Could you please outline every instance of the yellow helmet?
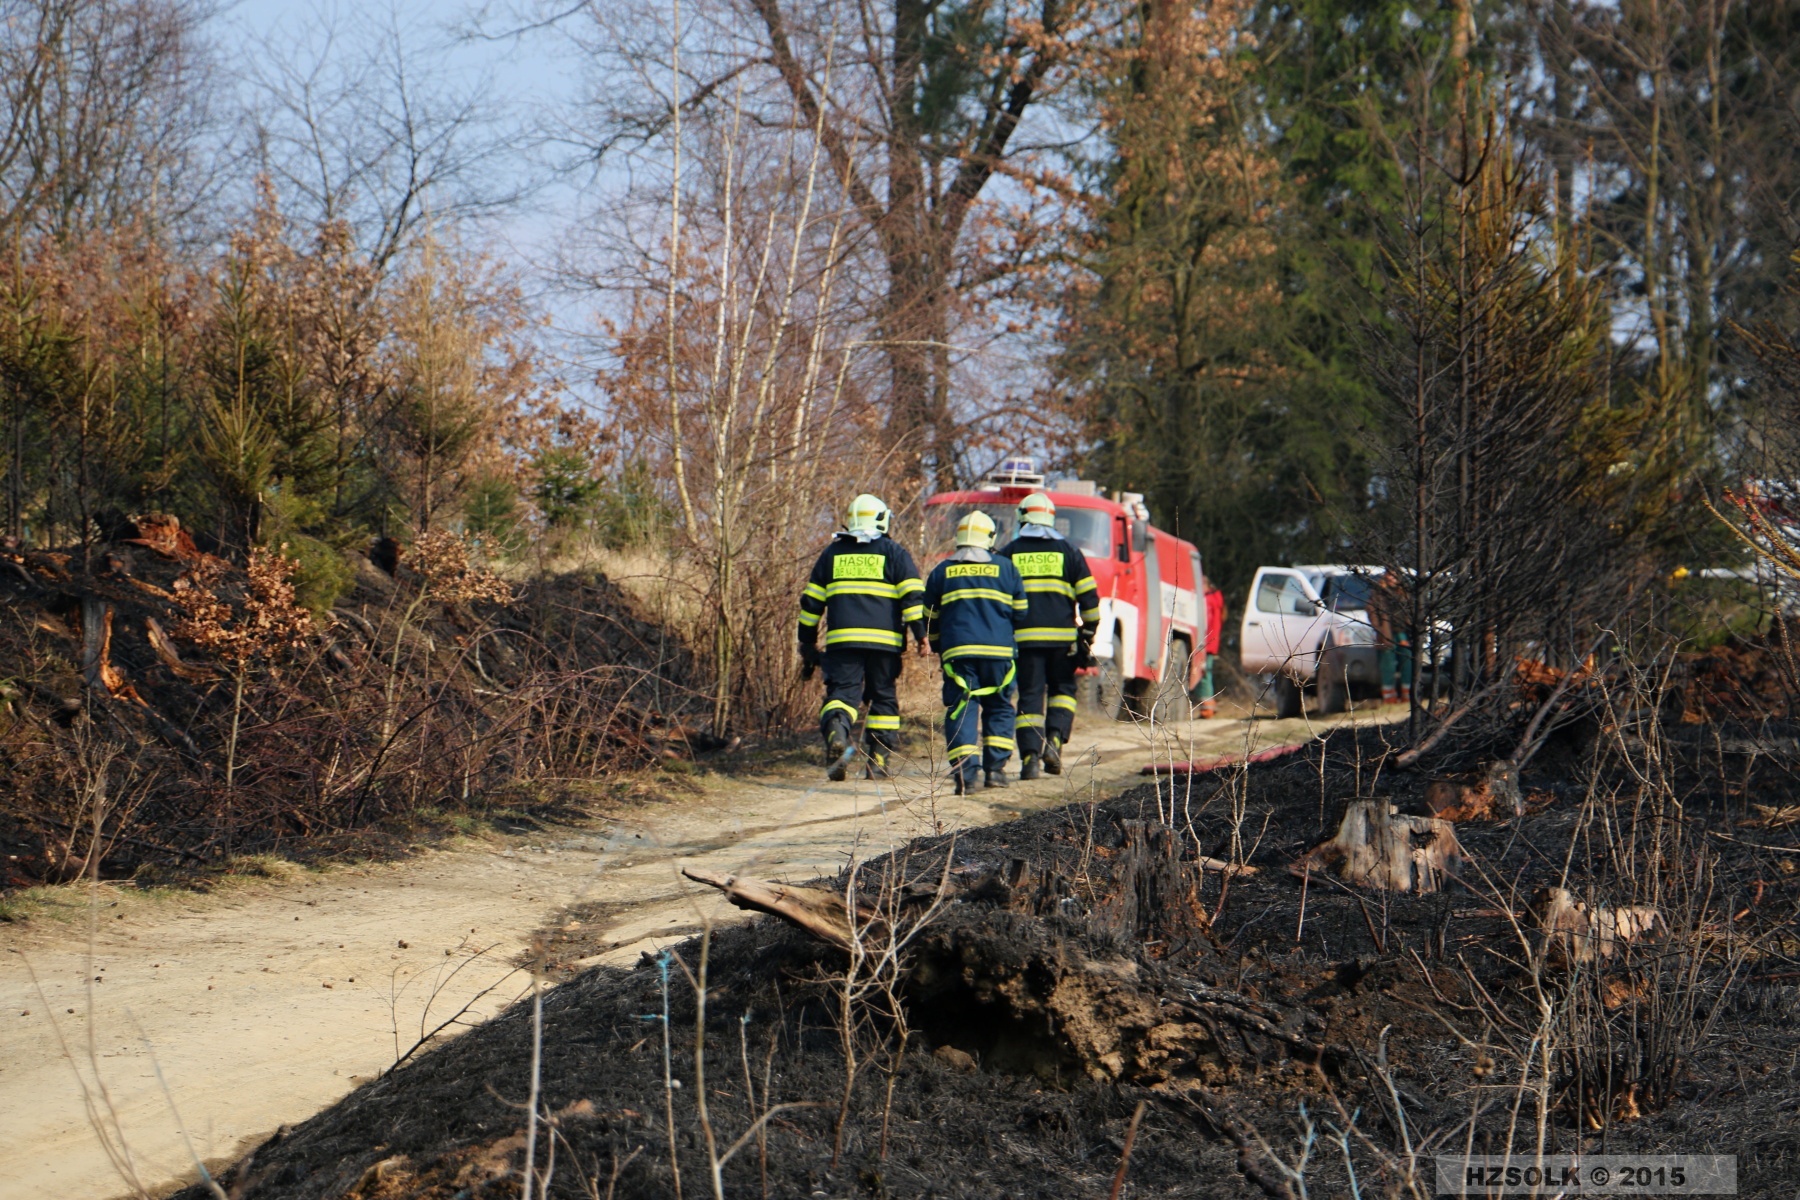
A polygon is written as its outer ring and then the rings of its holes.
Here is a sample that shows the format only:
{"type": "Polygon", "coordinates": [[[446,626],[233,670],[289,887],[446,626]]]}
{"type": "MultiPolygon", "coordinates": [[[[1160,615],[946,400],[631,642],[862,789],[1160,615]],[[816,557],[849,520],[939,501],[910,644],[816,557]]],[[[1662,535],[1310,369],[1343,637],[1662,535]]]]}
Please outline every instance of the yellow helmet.
{"type": "Polygon", "coordinates": [[[955,542],[957,546],[976,546],[984,549],[992,547],[995,538],[996,526],[993,520],[979,509],[974,509],[961,518],[956,527],[955,534],[955,542]]]}
{"type": "Polygon", "coordinates": [[[1018,520],[1022,523],[1050,526],[1054,524],[1055,505],[1048,495],[1038,492],[1026,497],[1017,507],[1018,520]]]}
{"type": "Polygon", "coordinates": [[[851,503],[845,524],[848,531],[855,532],[876,532],[884,534],[888,531],[892,515],[882,500],[870,494],[858,495],[851,503]]]}

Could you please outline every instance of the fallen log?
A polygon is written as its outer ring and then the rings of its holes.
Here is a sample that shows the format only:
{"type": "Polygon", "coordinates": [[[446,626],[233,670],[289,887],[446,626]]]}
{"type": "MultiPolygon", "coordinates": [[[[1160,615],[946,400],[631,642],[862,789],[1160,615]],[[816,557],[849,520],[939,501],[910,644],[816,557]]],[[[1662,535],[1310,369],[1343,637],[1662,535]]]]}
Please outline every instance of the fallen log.
{"type": "Polygon", "coordinates": [[[931,1042],[951,1044],[975,1057],[984,1067],[1053,1079],[1079,1073],[1097,1081],[1154,1086],[1227,1085],[1285,1059],[1329,1066],[1337,1061],[1336,1049],[1309,1036],[1324,1032],[1324,1018],[1311,1010],[1260,1001],[1118,954],[1116,938],[1088,939],[1026,914],[958,905],[922,933],[903,988],[910,1019],[931,1042]]]}
{"type": "Polygon", "coordinates": [[[856,936],[881,922],[878,914],[862,905],[852,906],[842,894],[824,889],[806,888],[735,876],[724,876],[684,867],[681,872],[687,878],[720,890],[733,906],[780,917],[820,940],[841,949],[849,950],[856,936]],[[853,910],[858,922],[854,929],[849,916],[853,910]]]}
{"type": "MultiPolygon", "coordinates": [[[[1031,914],[1004,908],[1006,891],[1024,900],[1024,875],[1005,885],[1005,870],[986,863],[943,873],[931,894],[998,901],[937,907],[919,921],[900,985],[910,1019],[930,1043],[952,1046],[988,1068],[1062,1079],[1075,1072],[1098,1081],[1154,1085],[1175,1081],[1226,1084],[1282,1058],[1317,1064],[1337,1061],[1339,1050],[1310,1036],[1324,1031],[1319,1014],[1252,998],[1190,978],[1163,974],[1155,965],[1117,952],[1117,946],[1155,936],[1204,936],[1204,913],[1186,913],[1196,865],[1173,858],[1154,822],[1135,822],[1127,837],[1138,861],[1110,883],[1111,896],[1092,916],[1105,937],[1074,936],[1031,914]]],[[[683,868],[684,876],[720,890],[735,906],[780,917],[820,941],[844,951],[867,930],[890,936],[881,912],[858,903],[853,931],[850,902],[835,890],[791,886],[683,868]]],[[[904,912],[909,897],[902,888],[894,912],[904,912]]]]}
{"type": "Polygon", "coordinates": [[[1576,964],[1609,959],[1629,944],[1655,936],[1667,930],[1659,910],[1651,906],[1588,907],[1565,888],[1545,887],[1534,894],[1528,909],[1541,936],[1546,954],[1554,960],[1576,964]]]}

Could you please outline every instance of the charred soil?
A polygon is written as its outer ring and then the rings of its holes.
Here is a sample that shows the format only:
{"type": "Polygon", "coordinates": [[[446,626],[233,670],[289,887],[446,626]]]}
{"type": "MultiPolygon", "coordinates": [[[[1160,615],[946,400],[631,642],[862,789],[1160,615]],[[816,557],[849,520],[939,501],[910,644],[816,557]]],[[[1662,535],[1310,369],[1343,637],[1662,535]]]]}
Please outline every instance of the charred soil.
{"type": "MultiPolygon", "coordinates": [[[[1381,729],[1344,730],[1280,762],[1147,784],[1115,798],[912,845],[806,890],[770,885],[785,905],[820,904],[810,930],[770,917],[712,934],[627,970],[599,966],[543,993],[535,1162],[547,1196],[670,1197],[712,1194],[711,1162],[735,1146],[719,1173],[726,1197],[1271,1196],[1340,1193],[1432,1188],[1431,1153],[1525,1151],[1542,1150],[1738,1154],[1741,1195],[1791,1195],[1800,1181],[1800,986],[1800,871],[1789,827],[1751,802],[1795,793],[1779,759],[1657,728],[1663,773],[1655,790],[1631,769],[1629,741],[1566,746],[1545,761],[1584,765],[1567,776],[1525,774],[1526,813],[1460,821],[1461,870],[1428,894],[1359,888],[1324,870],[1290,870],[1358,801],[1423,815],[1433,777],[1394,769],[1381,729]],[[1605,944],[1543,926],[1544,897],[1558,889],[1594,921],[1628,903],[1655,909],[1654,929],[1605,944]]],[[[529,1135],[535,1012],[527,1003],[355,1092],[330,1111],[274,1137],[225,1179],[249,1198],[517,1196],[529,1135]]],[[[544,933],[544,960],[559,958],[554,932],[544,933]]]]}

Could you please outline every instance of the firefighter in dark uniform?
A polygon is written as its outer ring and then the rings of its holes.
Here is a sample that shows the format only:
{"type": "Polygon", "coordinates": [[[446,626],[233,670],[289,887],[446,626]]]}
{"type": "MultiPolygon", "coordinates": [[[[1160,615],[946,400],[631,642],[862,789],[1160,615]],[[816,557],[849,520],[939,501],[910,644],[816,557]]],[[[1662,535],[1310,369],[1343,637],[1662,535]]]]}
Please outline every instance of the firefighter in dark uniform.
{"type": "Polygon", "coordinates": [[[799,647],[806,678],[815,666],[822,666],[826,693],[820,717],[830,780],[843,781],[856,751],[852,733],[860,702],[868,705],[864,736],[868,778],[886,777],[900,723],[897,690],[908,629],[923,655],[925,642],[922,597],[924,585],[907,550],[886,536],[892,516],[883,502],[866,493],[853,500],[846,524],[818,559],[803,593],[798,629],[799,647]],[[817,642],[821,617],[827,626],[823,656],[817,642]]]}
{"type": "Polygon", "coordinates": [[[1061,749],[1073,733],[1076,668],[1089,661],[1100,612],[1097,588],[1082,551],[1056,533],[1054,502],[1044,493],[1033,493],[1019,504],[1017,536],[998,553],[1010,559],[1020,572],[1028,602],[1027,619],[1016,628],[1018,701],[1017,734],[1022,780],[1038,779],[1042,770],[1061,774],[1061,749]]]}
{"type": "Polygon", "coordinates": [[[930,647],[939,656],[946,679],[943,691],[947,753],[958,796],[972,790],[982,769],[987,788],[1008,787],[1004,769],[1014,750],[1014,711],[1010,697],[1015,675],[1015,626],[1026,619],[1028,603],[1018,571],[1009,560],[990,553],[996,532],[993,520],[975,509],[964,516],[956,527],[956,553],[936,566],[925,582],[924,603],[930,647]]]}

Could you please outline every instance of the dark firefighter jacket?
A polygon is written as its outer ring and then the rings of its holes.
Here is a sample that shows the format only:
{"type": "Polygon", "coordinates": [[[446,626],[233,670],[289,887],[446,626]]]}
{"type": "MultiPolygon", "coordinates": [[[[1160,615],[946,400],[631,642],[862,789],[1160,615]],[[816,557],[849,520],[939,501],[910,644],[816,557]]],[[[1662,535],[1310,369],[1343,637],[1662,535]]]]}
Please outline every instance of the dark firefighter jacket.
{"type": "Polygon", "coordinates": [[[1097,587],[1081,550],[1060,537],[1024,536],[1015,538],[997,553],[1010,559],[1020,572],[1028,602],[1028,612],[1014,632],[1020,646],[1044,646],[1073,643],[1078,638],[1074,620],[1078,608],[1083,622],[1090,631],[1096,626],[1100,615],[1097,587]]]}
{"type": "Polygon", "coordinates": [[[930,646],[945,663],[961,657],[1012,659],[1015,655],[1014,627],[1025,621],[1028,603],[1020,576],[1011,561],[980,549],[966,548],[936,566],[925,582],[924,603],[930,646]]]}
{"type": "Polygon", "coordinates": [[[798,636],[802,644],[816,644],[821,616],[826,620],[825,648],[904,650],[906,629],[911,628],[917,641],[925,638],[921,596],[923,585],[909,552],[885,535],[862,543],[849,533],[839,533],[818,558],[801,600],[798,636]]]}

